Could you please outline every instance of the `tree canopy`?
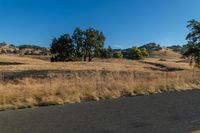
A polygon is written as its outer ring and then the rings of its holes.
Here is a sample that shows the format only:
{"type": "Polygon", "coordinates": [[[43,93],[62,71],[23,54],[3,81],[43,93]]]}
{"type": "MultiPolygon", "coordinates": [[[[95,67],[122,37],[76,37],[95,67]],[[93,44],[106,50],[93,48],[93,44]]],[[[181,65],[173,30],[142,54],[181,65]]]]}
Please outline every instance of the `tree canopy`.
{"type": "Polygon", "coordinates": [[[56,59],[52,61],[61,61],[78,60],[82,60],[82,57],[85,62],[86,60],[90,61],[94,58],[95,54],[96,53],[100,52],[101,48],[102,50],[104,46],[105,37],[103,33],[93,28],[89,28],[84,31],[79,28],[76,28],[74,31],[72,36],[68,35],[70,34],[65,34],[63,35],[59,38],[54,38],[51,45],[51,54],[53,55],[52,59],[56,59]]]}
{"type": "Polygon", "coordinates": [[[96,52],[100,52],[98,51],[104,47],[104,43],[105,39],[103,32],[99,32],[99,31],[92,28],[90,28],[86,30],[85,33],[85,42],[86,56],[88,56],[88,61],[91,61],[93,59],[96,52]]]}
{"type": "Polygon", "coordinates": [[[54,38],[51,45],[51,49],[50,50],[51,54],[53,54],[52,61],[68,61],[73,60],[74,54],[74,46],[72,42],[72,40],[69,34],[65,34],[63,35],[62,35],[58,38],[54,38]]]}
{"type": "Polygon", "coordinates": [[[190,33],[187,35],[186,39],[188,40],[188,44],[186,46],[186,52],[185,50],[184,55],[188,57],[190,60],[191,65],[194,61],[196,67],[199,67],[200,69],[200,22],[196,20],[190,20],[192,21],[188,21],[188,26],[186,26],[190,29],[190,33]]]}
{"type": "Polygon", "coordinates": [[[146,44],[138,48],[144,49],[143,48],[147,50],[149,52],[150,52],[162,49],[162,48],[159,44],[153,43],[150,43],[146,44]]]}
{"type": "Polygon", "coordinates": [[[140,60],[145,58],[148,57],[148,53],[146,49],[144,48],[132,48],[130,51],[130,57],[131,59],[140,60]]]}

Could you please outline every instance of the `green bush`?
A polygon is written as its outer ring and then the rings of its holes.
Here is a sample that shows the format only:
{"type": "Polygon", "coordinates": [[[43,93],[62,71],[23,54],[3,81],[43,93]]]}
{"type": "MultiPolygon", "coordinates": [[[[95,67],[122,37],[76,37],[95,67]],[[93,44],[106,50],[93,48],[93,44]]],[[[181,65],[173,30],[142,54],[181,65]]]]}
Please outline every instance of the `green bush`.
{"type": "Polygon", "coordinates": [[[113,53],[113,58],[123,58],[123,55],[121,51],[117,51],[113,53]]]}
{"type": "Polygon", "coordinates": [[[140,60],[145,58],[148,57],[148,53],[146,49],[144,48],[132,48],[130,51],[130,57],[131,59],[140,60]]]}

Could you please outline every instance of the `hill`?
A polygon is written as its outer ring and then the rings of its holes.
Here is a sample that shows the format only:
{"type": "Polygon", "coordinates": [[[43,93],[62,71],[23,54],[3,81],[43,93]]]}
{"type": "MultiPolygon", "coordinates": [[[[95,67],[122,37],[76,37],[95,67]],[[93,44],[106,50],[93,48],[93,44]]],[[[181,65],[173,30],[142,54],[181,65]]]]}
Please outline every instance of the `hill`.
{"type": "Polygon", "coordinates": [[[0,54],[11,54],[26,55],[48,55],[49,53],[49,49],[44,47],[36,46],[38,45],[24,45],[16,46],[11,44],[1,43],[0,44],[0,54]]]}
{"type": "Polygon", "coordinates": [[[179,59],[183,56],[178,52],[176,52],[171,49],[167,48],[163,48],[159,50],[155,50],[149,53],[150,58],[155,58],[162,59],[166,60],[164,59],[179,59]]]}
{"type": "MultiPolygon", "coordinates": [[[[27,107],[50,105],[71,103],[89,100],[94,100],[118,98],[124,96],[145,95],[167,91],[191,89],[192,88],[199,88],[199,78],[200,74],[198,71],[194,76],[191,68],[188,63],[182,62],[182,59],[168,59],[165,61],[161,61],[156,58],[150,58],[143,60],[137,61],[122,59],[96,59],[91,62],[56,62],[52,63],[46,60],[34,59],[27,56],[11,55],[1,54],[0,59],[0,109],[22,108],[27,107]]],[[[163,53],[161,50],[157,55],[163,53]]],[[[169,53],[171,58],[173,54],[169,53]]]]}
{"type": "Polygon", "coordinates": [[[7,45],[0,44],[0,54],[4,54],[9,53],[7,54],[11,53],[15,53],[16,54],[19,50],[20,49],[13,45],[9,45],[5,44],[7,45]]]}

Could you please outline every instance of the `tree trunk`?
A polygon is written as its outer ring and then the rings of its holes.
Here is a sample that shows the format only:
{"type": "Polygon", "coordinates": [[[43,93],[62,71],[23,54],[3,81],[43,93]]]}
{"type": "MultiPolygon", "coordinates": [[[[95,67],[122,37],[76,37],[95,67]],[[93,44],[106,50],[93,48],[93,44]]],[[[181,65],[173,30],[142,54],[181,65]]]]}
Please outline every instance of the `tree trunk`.
{"type": "Polygon", "coordinates": [[[85,50],[84,55],[84,60],[86,63],[88,54],[87,50],[85,50]]]}
{"type": "Polygon", "coordinates": [[[86,61],[86,55],[84,55],[84,61],[86,61]]]}
{"type": "Polygon", "coordinates": [[[91,53],[89,51],[89,57],[88,62],[92,61],[91,60],[91,53]]]}

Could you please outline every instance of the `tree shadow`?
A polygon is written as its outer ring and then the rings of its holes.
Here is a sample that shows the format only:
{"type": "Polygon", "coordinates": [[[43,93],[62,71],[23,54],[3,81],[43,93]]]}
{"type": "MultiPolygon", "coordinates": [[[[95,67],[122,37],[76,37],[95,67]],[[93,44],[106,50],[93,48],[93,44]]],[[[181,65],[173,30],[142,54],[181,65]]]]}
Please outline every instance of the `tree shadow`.
{"type": "Polygon", "coordinates": [[[25,70],[27,71],[11,72],[4,72],[0,73],[0,79],[3,80],[12,80],[26,78],[41,79],[45,78],[49,78],[61,76],[64,78],[69,78],[67,79],[73,78],[77,76],[94,76],[96,73],[96,71],[90,70],[92,71],[88,70],[89,71],[85,70],[76,71],[64,70],[25,70]]]}
{"type": "Polygon", "coordinates": [[[177,71],[181,71],[185,70],[185,69],[173,67],[170,67],[163,64],[151,62],[144,61],[140,61],[141,63],[148,64],[153,66],[155,67],[148,67],[149,69],[162,71],[173,72],[177,71]],[[158,68],[155,68],[156,67],[158,68]]]}
{"type": "Polygon", "coordinates": [[[23,65],[25,63],[13,62],[0,62],[0,65],[23,65]]]}

